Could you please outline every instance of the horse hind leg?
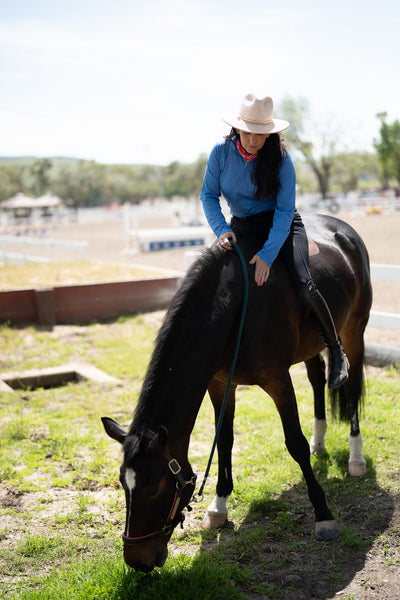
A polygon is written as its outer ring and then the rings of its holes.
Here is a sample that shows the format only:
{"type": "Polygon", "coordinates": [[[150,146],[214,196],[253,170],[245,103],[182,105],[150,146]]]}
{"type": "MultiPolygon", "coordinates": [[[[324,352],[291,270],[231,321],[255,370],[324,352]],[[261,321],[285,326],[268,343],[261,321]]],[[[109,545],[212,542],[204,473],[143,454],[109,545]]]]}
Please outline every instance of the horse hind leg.
{"type": "MultiPolygon", "coordinates": [[[[228,517],[228,513],[227,500],[233,489],[232,468],[232,461],[231,456],[234,438],[233,431],[233,425],[235,406],[235,394],[236,386],[232,385],[230,389],[220,432],[217,444],[218,458],[218,476],[215,497],[207,509],[203,522],[203,527],[209,529],[222,527],[227,523],[228,517]]],[[[214,379],[208,387],[209,394],[214,407],[215,417],[215,423],[217,424],[227,383],[214,379]]]]}
{"type": "Polygon", "coordinates": [[[364,330],[363,323],[358,317],[350,321],[341,335],[345,351],[348,356],[350,364],[349,377],[346,383],[342,387],[337,390],[332,390],[331,394],[334,403],[339,404],[339,408],[341,420],[346,420],[350,422],[350,430],[349,443],[350,451],[348,465],[348,471],[351,476],[361,477],[365,475],[367,471],[366,462],[362,451],[363,443],[359,425],[359,409],[363,399],[364,385],[364,345],[363,334],[364,330]]]}
{"type": "Polygon", "coordinates": [[[325,439],[325,435],[327,428],[325,405],[325,395],[326,375],[325,362],[320,353],[305,362],[308,378],[313,388],[314,402],[314,410],[313,433],[310,444],[310,452],[323,456],[326,452],[325,439]]]}

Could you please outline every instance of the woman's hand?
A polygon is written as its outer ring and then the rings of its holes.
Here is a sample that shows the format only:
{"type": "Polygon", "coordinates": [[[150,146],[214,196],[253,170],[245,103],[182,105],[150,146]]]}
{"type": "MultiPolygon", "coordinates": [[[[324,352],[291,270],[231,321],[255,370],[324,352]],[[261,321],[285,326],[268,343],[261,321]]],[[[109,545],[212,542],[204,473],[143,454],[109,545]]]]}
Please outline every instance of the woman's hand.
{"type": "Polygon", "coordinates": [[[224,252],[228,250],[232,250],[233,246],[231,245],[230,240],[231,240],[235,243],[237,243],[237,239],[235,234],[231,231],[226,231],[228,232],[225,232],[219,237],[218,241],[218,245],[222,248],[224,252]]]}
{"type": "Polygon", "coordinates": [[[262,286],[267,281],[270,272],[270,268],[260,256],[256,254],[249,262],[251,264],[255,264],[255,281],[258,286],[262,286]]]}

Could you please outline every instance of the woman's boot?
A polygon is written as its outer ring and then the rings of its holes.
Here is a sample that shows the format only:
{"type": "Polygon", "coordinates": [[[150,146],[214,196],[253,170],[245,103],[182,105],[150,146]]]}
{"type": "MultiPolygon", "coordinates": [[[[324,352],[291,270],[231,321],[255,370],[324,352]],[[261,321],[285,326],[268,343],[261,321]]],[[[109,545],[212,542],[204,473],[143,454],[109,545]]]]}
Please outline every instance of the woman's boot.
{"type": "Polygon", "coordinates": [[[328,388],[333,389],[339,387],[346,382],[348,378],[349,362],[337,335],[334,323],[328,305],[312,280],[306,283],[306,297],[312,310],[311,315],[324,342],[329,349],[330,359],[330,364],[328,382],[328,388]]]}

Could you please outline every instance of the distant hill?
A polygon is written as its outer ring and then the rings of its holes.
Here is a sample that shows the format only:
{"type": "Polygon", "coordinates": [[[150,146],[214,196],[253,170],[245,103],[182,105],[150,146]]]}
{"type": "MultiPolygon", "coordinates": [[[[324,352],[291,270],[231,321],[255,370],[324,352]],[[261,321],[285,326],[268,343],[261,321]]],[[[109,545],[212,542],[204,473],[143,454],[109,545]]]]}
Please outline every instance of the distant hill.
{"type": "MultiPolygon", "coordinates": [[[[10,157],[0,156],[0,166],[8,164],[13,164],[28,165],[37,160],[45,158],[49,159],[52,162],[54,167],[67,165],[68,166],[75,166],[81,161],[88,162],[92,162],[88,159],[84,159],[73,157],[62,157],[58,156],[54,157],[50,156],[46,157],[28,156],[24,156],[10,157]]],[[[152,165],[154,164],[147,165],[139,164],[121,163],[124,167],[138,167],[149,166],[157,168],[163,168],[159,165],[152,165]]],[[[98,163],[99,164],[103,164],[111,167],[120,163],[98,163]]]]}
{"type": "MultiPolygon", "coordinates": [[[[3,165],[9,163],[25,164],[29,164],[44,157],[27,156],[9,157],[4,157],[0,156],[0,165],[3,165]]],[[[71,157],[45,157],[55,163],[75,164],[77,163],[82,159],[71,157]]]]}

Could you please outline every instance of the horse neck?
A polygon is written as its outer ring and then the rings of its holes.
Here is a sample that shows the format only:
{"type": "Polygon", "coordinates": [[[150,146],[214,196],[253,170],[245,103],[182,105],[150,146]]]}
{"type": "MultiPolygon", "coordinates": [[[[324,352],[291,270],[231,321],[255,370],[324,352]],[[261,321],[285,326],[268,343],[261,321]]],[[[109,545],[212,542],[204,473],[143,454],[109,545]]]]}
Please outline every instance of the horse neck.
{"type": "Polygon", "coordinates": [[[230,334],[238,317],[241,294],[236,283],[232,284],[232,272],[221,275],[219,262],[211,254],[205,259],[211,259],[204,269],[200,262],[200,268],[189,274],[171,305],[157,338],[155,348],[144,382],[134,420],[133,427],[144,426],[157,429],[162,424],[169,430],[170,437],[175,440],[184,439],[188,441],[204,396],[211,378],[218,369],[219,362],[228,348],[230,334]]]}
{"type": "Polygon", "coordinates": [[[165,426],[169,433],[169,440],[181,443],[184,439],[184,446],[188,446],[191,433],[195,423],[203,398],[212,375],[213,351],[202,351],[198,348],[191,348],[192,352],[189,356],[187,347],[185,353],[188,357],[183,366],[177,355],[171,356],[169,360],[163,360],[157,365],[150,365],[140,396],[133,423],[131,428],[136,430],[145,427],[157,431],[160,425],[165,426]],[[198,360],[193,355],[200,356],[198,360]]]}

